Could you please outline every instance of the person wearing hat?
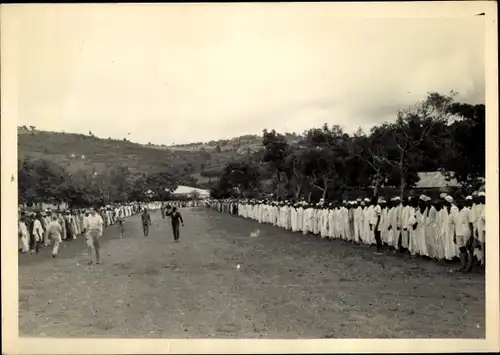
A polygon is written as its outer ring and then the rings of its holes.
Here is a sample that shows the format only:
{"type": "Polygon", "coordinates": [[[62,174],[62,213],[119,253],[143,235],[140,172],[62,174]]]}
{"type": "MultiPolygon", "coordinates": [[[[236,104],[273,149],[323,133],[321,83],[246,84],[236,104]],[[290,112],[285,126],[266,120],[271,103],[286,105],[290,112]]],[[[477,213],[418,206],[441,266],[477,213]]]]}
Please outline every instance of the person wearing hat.
{"type": "Polygon", "coordinates": [[[25,212],[20,212],[20,216],[18,224],[19,238],[18,249],[22,252],[20,253],[25,253],[29,252],[29,234],[28,229],[26,223],[27,217],[25,212]]]}
{"type": "Polygon", "coordinates": [[[474,228],[473,225],[474,219],[470,208],[472,204],[472,196],[467,196],[465,200],[458,203],[459,212],[456,219],[455,230],[455,243],[459,249],[459,252],[461,267],[456,271],[467,272],[471,270],[473,262],[473,249],[472,244],[474,228]]]}
{"type": "Polygon", "coordinates": [[[56,213],[52,213],[52,219],[48,226],[47,227],[46,233],[52,245],[52,254],[53,258],[56,258],[58,254],[59,247],[62,242],[62,234],[63,230],[61,224],[59,223],[59,219],[56,213]]]}
{"type": "Polygon", "coordinates": [[[42,222],[41,222],[43,218],[41,212],[38,212],[35,216],[33,224],[33,228],[32,233],[34,237],[34,246],[33,250],[37,253],[39,252],[40,246],[44,241],[44,230],[42,222]]]}
{"type": "Polygon", "coordinates": [[[438,258],[437,252],[438,248],[438,237],[439,235],[436,230],[437,216],[437,211],[435,207],[435,204],[429,196],[426,199],[427,212],[426,225],[425,237],[427,252],[427,256],[434,259],[438,258]]]}
{"type": "Polygon", "coordinates": [[[388,245],[388,212],[388,206],[387,201],[383,198],[379,198],[378,203],[381,209],[380,222],[379,221],[378,231],[380,234],[381,239],[383,247],[388,245]]]}
{"type": "Polygon", "coordinates": [[[471,208],[471,213],[474,221],[473,223],[474,229],[473,233],[474,239],[474,248],[473,252],[479,263],[482,263],[483,256],[482,247],[483,238],[482,237],[482,230],[480,234],[479,230],[482,218],[482,214],[485,206],[481,202],[481,197],[479,196],[479,192],[474,192],[472,195],[472,200],[473,202],[471,208]],[[481,233],[481,238],[479,237],[481,233]]]}
{"type": "Polygon", "coordinates": [[[371,243],[375,242],[377,248],[376,255],[382,255],[382,242],[380,234],[379,227],[382,212],[381,207],[379,203],[379,199],[375,196],[371,200],[369,211],[369,227],[371,243]]]}
{"type": "Polygon", "coordinates": [[[402,206],[403,204],[401,215],[401,245],[400,250],[405,251],[409,251],[410,241],[410,230],[412,229],[415,218],[415,208],[413,207],[411,198],[408,197],[403,200],[402,206]]]}
{"type": "Polygon", "coordinates": [[[319,214],[320,214],[319,218],[320,222],[320,236],[323,238],[329,238],[329,221],[328,217],[329,215],[329,211],[326,204],[322,202],[321,207],[319,214]]]}
{"type": "Polygon", "coordinates": [[[477,238],[480,244],[480,252],[481,250],[480,260],[482,265],[485,265],[485,259],[486,255],[485,250],[485,232],[486,228],[485,223],[485,192],[481,190],[478,194],[478,205],[476,213],[477,213],[476,221],[477,225],[477,238]]]}
{"type": "Polygon", "coordinates": [[[409,250],[412,255],[420,255],[425,256],[429,253],[427,252],[426,237],[426,231],[428,210],[426,205],[427,199],[426,195],[421,195],[418,201],[418,206],[415,211],[415,220],[412,224],[413,228],[410,229],[410,244],[409,250]]]}
{"type": "Polygon", "coordinates": [[[96,264],[100,264],[100,239],[103,233],[103,221],[101,216],[97,212],[95,208],[91,208],[88,215],[85,219],[85,223],[84,227],[85,233],[87,240],[87,244],[89,251],[91,259],[88,264],[92,264],[92,254],[94,254],[95,252],[96,264]]]}
{"type": "Polygon", "coordinates": [[[365,198],[363,202],[364,202],[363,214],[363,222],[362,239],[364,244],[366,244],[371,245],[373,241],[372,234],[373,234],[370,229],[370,225],[371,211],[372,207],[370,204],[370,199],[366,198],[365,198]]]}
{"type": "Polygon", "coordinates": [[[400,198],[397,196],[392,198],[388,214],[388,224],[387,228],[388,238],[388,244],[393,247],[394,247],[395,251],[399,251],[400,227],[400,223],[399,219],[400,215],[400,198]]]}
{"type": "Polygon", "coordinates": [[[348,204],[348,213],[349,233],[349,241],[352,243],[356,243],[355,228],[354,213],[356,201],[349,201],[348,204]]]}
{"type": "Polygon", "coordinates": [[[303,230],[303,234],[306,235],[312,232],[313,224],[312,226],[314,216],[314,212],[312,206],[313,205],[307,204],[304,208],[303,230]]]}
{"type": "Polygon", "coordinates": [[[361,205],[361,199],[357,199],[355,203],[354,210],[354,242],[357,243],[361,243],[362,241],[361,237],[363,226],[363,209],[361,205]]]}

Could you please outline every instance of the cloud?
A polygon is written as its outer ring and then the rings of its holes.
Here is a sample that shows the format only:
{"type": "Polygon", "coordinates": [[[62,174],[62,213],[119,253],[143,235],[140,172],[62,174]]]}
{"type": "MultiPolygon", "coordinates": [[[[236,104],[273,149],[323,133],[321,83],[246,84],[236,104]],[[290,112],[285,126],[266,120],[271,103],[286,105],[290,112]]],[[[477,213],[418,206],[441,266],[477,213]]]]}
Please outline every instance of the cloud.
{"type": "Polygon", "coordinates": [[[358,126],[367,127],[395,117],[397,110],[425,97],[428,91],[448,92],[453,89],[461,93],[460,100],[476,103],[484,102],[484,18],[370,19],[332,17],[335,9],[318,6],[302,11],[294,7],[256,7],[192,5],[184,6],[55,6],[49,5],[19,12],[17,33],[19,124],[34,125],[41,129],[86,132],[91,129],[97,136],[124,138],[130,131],[132,140],[162,144],[209,140],[259,132],[264,128],[299,132],[324,123],[338,124],[353,132],[358,126]]]}

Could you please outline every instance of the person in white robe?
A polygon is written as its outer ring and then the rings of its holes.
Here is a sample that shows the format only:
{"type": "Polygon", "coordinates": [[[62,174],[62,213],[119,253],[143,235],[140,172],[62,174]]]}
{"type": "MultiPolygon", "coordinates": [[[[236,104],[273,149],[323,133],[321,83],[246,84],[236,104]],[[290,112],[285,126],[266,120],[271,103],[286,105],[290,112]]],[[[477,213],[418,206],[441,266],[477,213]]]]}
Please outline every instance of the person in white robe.
{"type": "Polygon", "coordinates": [[[358,201],[355,201],[354,212],[354,242],[356,243],[360,243],[362,242],[361,235],[363,227],[363,211],[360,200],[356,200],[358,201]]]}
{"type": "Polygon", "coordinates": [[[371,211],[372,207],[370,205],[370,201],[367,197],[364,201],[363,216],[363,240],[364,244],[366,244],[371,245],[374,238],[373,233],[370,229],[370,225],[371,211]]]}
{"type": "Polygon", "coordinates": [[[341,211],[342,229],[342,233],[344,238],[344,240],[348,241],[351,239],[350,234],[349,224],[349,220],[348,205],[346,200],[344,200],[342,204],[340,209],[341,211]]]}
{"type": "Polygon", "coordinates": [[[320,207],[320,203],[317,203],[313,208],[312,228],[312,230],[313,235],[318,235],[319,233],[319,217],[320,207]]]}
{"type": "Polygon", "coordinates": [[[441,199],[437,200],[434,205],[436,212],[435,225],[434,230],[436,243],[435,248],[436,258],[439,260],[445,259],[445,245],[446,241],[444,225],[445,221],[447,218],[446,214],[447,214],[445,207],[443,206],[444,200],[442,196],[441,199]]]}
{"type": "Polygon", "coordinates": [[[443,227],[444,231],[443,235],[445,240],[444,242],[445,250],[445,257],[447,260],[451,260],[458,256],[459,256],[459,249],[455,241],[456,223],[459,211],[458,207],[455,205],[453,197],[448,194],[445,198],[445,207],[443,208],[444,212],[442,215],[443,221],[443,227]]]}
{"type": "Polygon", "coordinates": [[[303,232],[304,211],[304,209],[305,203],[302,201],[303,202],[299,202],[297,210],[297,232],[303,232]]]}
{"type": "Polygon", "coordinates": [[[354,201],[349,201],[348,204],[348,213],[349,233],[349,238],[350,242],[355,243],[356,241],[355,233],[354,228],[355,223],[354,220],[354,214],[356,202],[354,201]]]}
{"type": "Polygon", "coordinates": [[[286,214],[285,224],[286,230],[291,231],[292,227],[291,215],[292,213],[292,206],[290,201],[287,201],[286,210],[286,214]]]}
{"type": "Polygon", "coordinates": [[[415,207],[415,220],[411,223],[413,227],[410,230],[410,239],[409,250],[412,255],[426,255],[425,244],[426,220],[428,212],[426,204],[426,195],[421,195],[419,199],[418,203],[415,207]]]}
{"type": "Polygon", "coordinates": [[[437,247],[438,242],[436,230],[437,216],[437,211],[435,207],[436,201],[432,202],[430,198],[427,198],[427,204],[428,212],[426,220],[425,240],[427,251],[427,256],[434,259],[438,259],[437,253],[438,245],[437,247]]]}
{"type": "Polygon", "coordinates": [[[482,207],[485,206],[481,204],[480,199],[478,192],[474,192],[472,195],[473,203],[471,208],[471,212],[473,219],[473,224],[474,248],[473,252],[475,256],[479,263],[482,263],[482,259],[483,255],[482,250],[482,242],[479,236],[480,235],[479,230],[480,223],[482,211],[482,207]]]}
{"type": "Polygon", "coordinates": [[[380,231],[378,230],[380,222],[381,214],[381,210],[380,203],[381,199],[376,198],[378,197],[373,197],[370,204],[369,213],[369,220],[370,236],[372,243],[375,242],[377,248],[376,255],[381,255],[382,249],[382,241],[380,235],[380,231]]]}
{"type": "Polygon", "coordinates": [[[324,204],[323,206],[322,213],[322,232],[321,236],[324,238],[330,238],[329,232],[330,228],[329,223],[329,206],[328,204],[324,204]]]}
{"type": "Polygon", "coordinates": [[[401,218],[401,249],[409,251],[410,245],[411,231],[416,220],[415,215],[415,208],[413,207],[411,198],[408,198],[403,201],[402,215],[401,218]]]}
{"type": "Polygon", "coordinates": [[[19,219],[19,224],[18,228],[19,232],[19,238],[18,249],[23,253],[28,253],[29,251],[29,234],[26,222],[26,214],[22,213],[19,219]]]}
{"type": "Polygon", "coordinates": [[[335,239],[335,226],[334,209],[334,205],[333,203],[329,203],[327,207],[328,228],[328,238],[331,239],[335,239]]]}
{"type": "Polygon", "coordinates": [[[380,214],[380,221],[378,227],[378,232],[380,235],[381,240],[383,244],[384,245],[388,245],[388,221],[388,211],[387,202],[385,199],[381,198],[380,200],[379,198],[380,214]]]}
{"type": "Polygon", "coordinates": [[[473,227],[474,218],[471,212],[472,200],[472,196],[467,196],[464,202],[458,202],[459,213],[458,213],[455,226],[455,243],[458,247],[461,266],[457,271],[468,272],[471,270],[473,261],[473,249],[472,245],[474,226],[473,227]]]}
{"type": "Polygon", "coordinates": [[[304,208],[302,226],[302,231],[303,235],[307,235],[310,231],[311,210],[311,206],[307,204],[304,204],[304,208]]]}
{"type": "Polygon", "coordinates": [[[486,250],[485,236],[486,227],[485,222],[485,198],[486,196],[484,191],[478,192],[479,203],[477,221],[476,219],[477,227],[477,238],[480,244],[480,249],[481,253],[480,257],[480,261],[483,266],[485,265],[486,250]]]}

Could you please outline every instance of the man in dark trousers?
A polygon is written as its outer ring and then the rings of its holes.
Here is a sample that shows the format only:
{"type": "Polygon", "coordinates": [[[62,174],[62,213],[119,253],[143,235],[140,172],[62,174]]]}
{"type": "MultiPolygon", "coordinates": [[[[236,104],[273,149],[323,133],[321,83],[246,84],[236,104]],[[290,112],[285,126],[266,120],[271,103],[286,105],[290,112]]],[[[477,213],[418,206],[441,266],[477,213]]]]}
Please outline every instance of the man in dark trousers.
{"type": "Polygon", "coordinates": [[[179,241],[180,235],[180,228],[179,224],[183,224],[181,225],[184,226],[183,220],[181,214],[178,212],[177,207],[174,206],[171,211],[170,215],[171,219],[172,228],[174,239],[175,241],[179,241]]]}
{"type": "Polygon", "coordinates": [[[145,238],[147,236],[148,236],[149,231],[149,227],[151,224],[151,218],[147,208],[144,208],[141,217],[142,225],[145,238]]]}
{"type": "Polygon", "coordinates": [[[162,219],[165,219],[166,213],[165,208],[165,204],[162,202],[160,210],[161,210],[162,219]]]}

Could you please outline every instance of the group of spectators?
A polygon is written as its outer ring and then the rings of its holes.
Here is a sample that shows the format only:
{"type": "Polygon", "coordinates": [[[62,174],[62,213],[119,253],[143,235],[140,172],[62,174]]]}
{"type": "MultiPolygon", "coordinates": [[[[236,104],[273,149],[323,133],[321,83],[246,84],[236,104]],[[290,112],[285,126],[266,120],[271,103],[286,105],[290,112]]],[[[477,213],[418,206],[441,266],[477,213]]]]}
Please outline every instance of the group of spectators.
{"type": "Polygon", "coordinates": [[[424,256],[429,258],[451,260],[458,257],[461,263],[458,271],[469,272],[476,261],[484,266],[485,260],[486,235],[485,214],[485,191],[478,191],[469,196],[455,200],[451,195],[443,193],[437,200],[424,195],[404,198],[396,197],[390,198],[376,197],[346,201],[321,201],[317,203],[309,203],[303,200],[280,201],[248,199],[207,200],[204,206],[223,212],[269,224],[306,235],[319,235],[324,238],[341,239],[354,243],[373,244],[378,248],[376,254],[380,255],[389,248],[401,252],[424,256]]]}
{"type": "Polygon", "coordinates": [[[31,211],[19,206],[18,217],[19,224],[18,229],[18,250],[22,253],[38,253],[41,248],[52,246],[52,256],[57,256],[58,250],[61,243],[65,241],[74,240],[85,234],[89,227],[89,219],[91,215],[98,215],[102,221],[102,228],[113,225],[139,212],[141,208],[140,203],[132,203],[111,205],[100,208],[69,209],[65,210],[55,209],[50,209],[31,211]]]}

